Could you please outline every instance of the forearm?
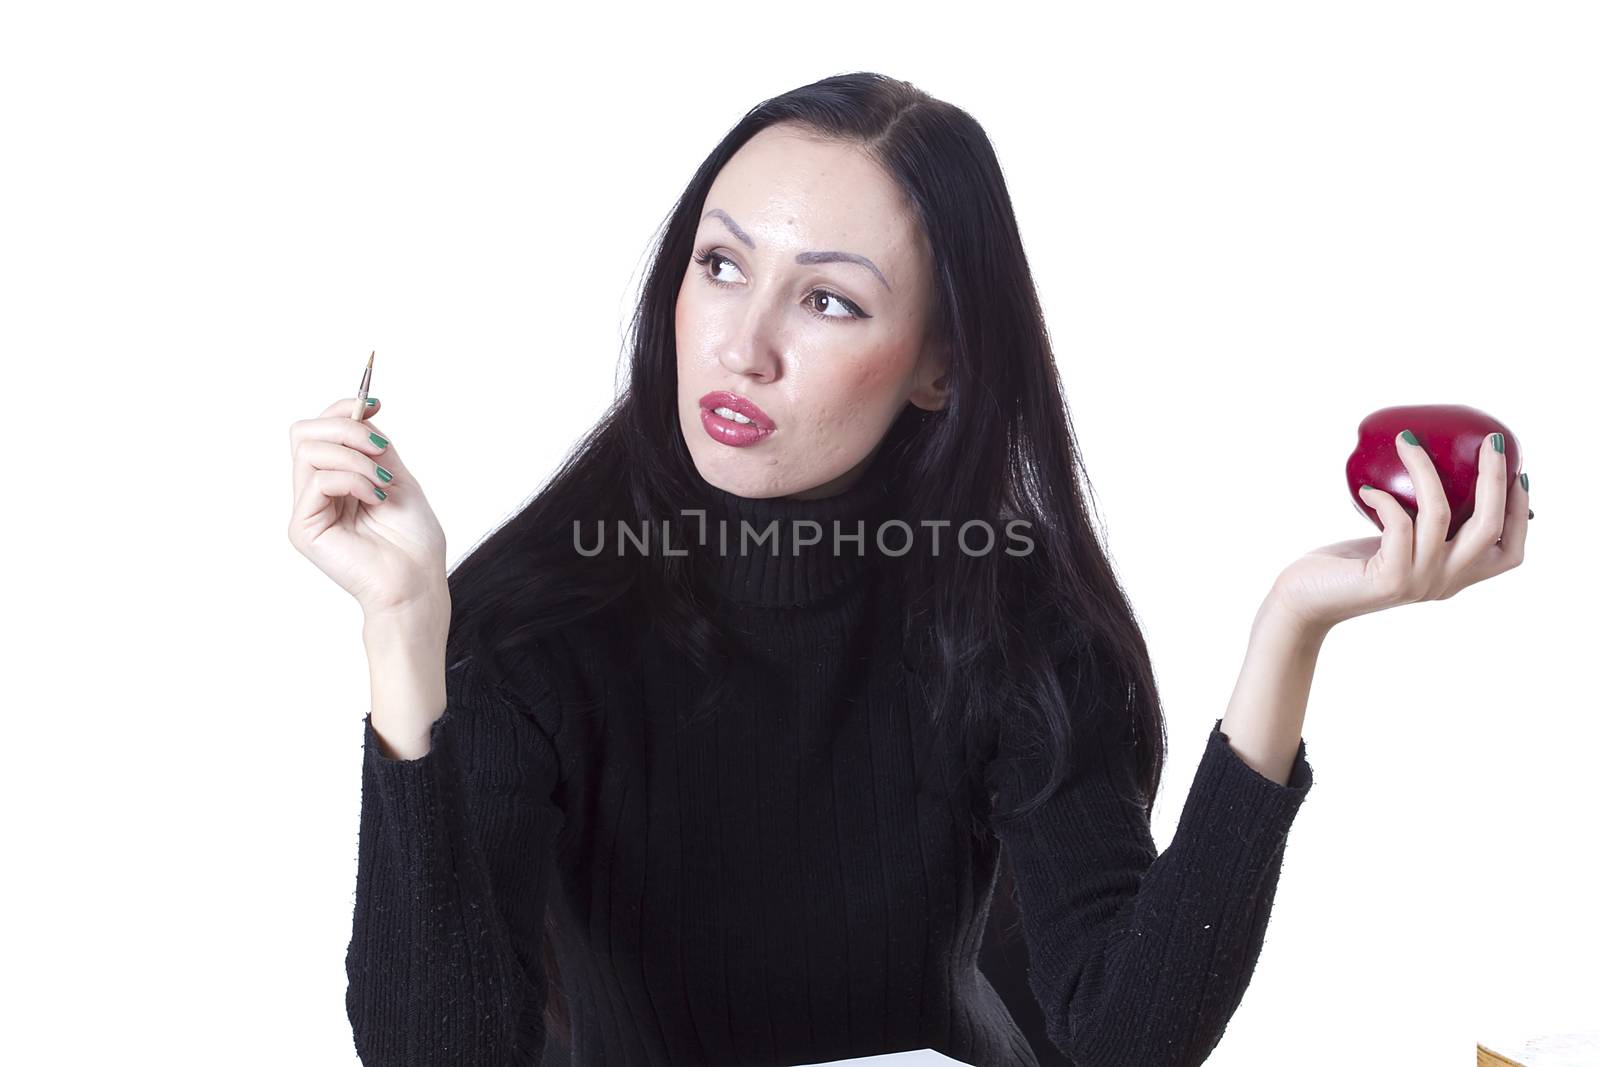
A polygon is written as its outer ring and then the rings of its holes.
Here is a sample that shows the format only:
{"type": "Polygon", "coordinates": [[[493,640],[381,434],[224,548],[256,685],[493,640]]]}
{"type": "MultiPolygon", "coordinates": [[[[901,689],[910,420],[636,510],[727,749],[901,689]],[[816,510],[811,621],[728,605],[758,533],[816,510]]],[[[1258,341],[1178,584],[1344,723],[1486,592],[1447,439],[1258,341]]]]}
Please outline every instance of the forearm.
{"type": "Polygon", "coordinates": [[[1249,767],[1278,784],[1287,784],[1300,741],[1317,656],[1328,628],[1309,628],[1280,608],[1270,593],[1257,612],[1251,632],[1246,657],[1221,725],[1231,747],[1249,767]]]}
{"type": "Polygon", "coordinates": [[[443,713],[446,704],[444,660],[449,621],[449,608],[398,617],[367,620],[362,632],[368,656],[372,725],[381,742],[380,749],[387,758],[410,760],[420,758],[431,749],[431,724],[443,713]]]}
{"type": "Polygon", "coordinates": [[[441,750],[426,759],[390,757],[372,726],[365,731],[356,893],[351,939],[346,952],[346,1010],[363,1065],[536,1065],[545,1044],[543,1014],[546,983],[538,949],[562,813],[552,798],[559,776],[559,758],[539,727],[473,664],[445,677],[452,721],[437,739],[441,750]]]}
{"type": "MultiPolygon", "coordinates": [[[[1252,627],[1249,652],[1227,715],[1210,732],[1171,841],[1159,854],[1139,799],[1138,766],[1122,727],[1114,723],[1092,736],[1102,758],[1088,761],[1076,784],[1027,817],[994,825],[1012,860],[1034,979],[1050,1038],[1076,1063],[1102,1065],[1202,1064],[1212,1052],[1243,996],[1263,947],[1290,825],[1312,782],[1310,762],[1301,760],[1299,728],[1305,712],[1316,638],[1287,626],[1275,607],[1264,604],[1252,627]]],[[[993,780],[999,808],[1031,794],[1047,776],[1040,760],[999,760],[993,780]]]]}

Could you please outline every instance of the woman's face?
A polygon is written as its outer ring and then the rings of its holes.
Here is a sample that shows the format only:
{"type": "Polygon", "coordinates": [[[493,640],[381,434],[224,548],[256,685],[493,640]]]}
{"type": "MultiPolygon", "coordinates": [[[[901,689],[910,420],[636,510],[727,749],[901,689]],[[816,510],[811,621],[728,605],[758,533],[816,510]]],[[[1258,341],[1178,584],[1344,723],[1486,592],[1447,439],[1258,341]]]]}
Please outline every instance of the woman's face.
{"type": "Polygon", "coordinates": [[[906,403],[937,411],[947,400],[944,355],[929,351],[931,257],[924,234],[893,182],[859,148],[818,143],[786,127],[770,127],[751,138],[723,167],[709,190],[675,308],[679,421],[696,467],[706,481],[733,494],[750,498],[831,496],[851,486],[906,403]],[[707,395],[726,392],[758,406],[758,420],[748,426],[709,412],[727,399],[707,395]],[[815,253],[846,253],[840,260],[815,253]]]}

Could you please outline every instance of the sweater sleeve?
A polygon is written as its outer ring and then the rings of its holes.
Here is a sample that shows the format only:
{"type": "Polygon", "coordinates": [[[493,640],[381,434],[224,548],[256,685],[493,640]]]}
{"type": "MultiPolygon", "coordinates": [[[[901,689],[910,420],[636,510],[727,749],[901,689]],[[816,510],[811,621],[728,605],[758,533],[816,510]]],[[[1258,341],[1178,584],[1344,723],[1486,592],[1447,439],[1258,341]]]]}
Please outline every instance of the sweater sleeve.
{"type": "MultiPolygon", "coordinates": [[[[1260,775],[1236,754],[1216,719],[1169,847],[1158,856],[1141,797],[1129,727],[1111,727],[1105,715],[1077,730],[1076,756],[1064,782],[1040,807],[1009,820],[992,819],[995,834],[1009,853],[1031,966],[1029,981],[1045,1017],[1048,1036],[1077,1067],[1197,1065],[1214,1050],[1246,989],[1260,954],[1289,828],[1313,780],[1302,739],[1286,786],[1260,775]]],[[[1047,761],[1002,740],[987,771],[996,814],[1039,793],[1048,779],[1047,761]]]]}
{"type": "Polygon", "coordinates": [[[366,1066],[539,1064],[545,1039],[542,937],[546,892],[563,817],[553,797],[559,776],[551,692],[544,687],[519,699],[468,658],[446,672],[447,708],[432,726],[430,751],[414,761],[384,756],[369,715],[365,718],[357,881],[352,937],[346,955],[346,1006],[359,1059],[366,1066]]]}

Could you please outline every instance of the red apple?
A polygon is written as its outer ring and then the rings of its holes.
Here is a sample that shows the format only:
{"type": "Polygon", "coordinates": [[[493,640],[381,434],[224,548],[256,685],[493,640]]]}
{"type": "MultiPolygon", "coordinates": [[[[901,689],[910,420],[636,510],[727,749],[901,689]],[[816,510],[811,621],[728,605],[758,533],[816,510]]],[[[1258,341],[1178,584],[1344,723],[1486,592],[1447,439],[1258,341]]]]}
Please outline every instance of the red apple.
{"type": "Polygon", "coordinates": [[[1419,508],[1410,474],[1401,459],[1396,438],[1408,428],[1431,459],[1437,471],[1451,513],[1446,538],[1450,540],[1474,511],[1480,449],[1487,434],[1503,433],[1508,487],[1521,473],[1519,445],[1515,436],[1504,424],[1479,409],[1463,405],[1396,405],[1371,412],[1359,425],[1357,443],[1346,464],[1347,487],[1357,508],[1381,529],[1382,523],[1377,512],[1360,499],[1359,490],[1364,483],[1393,495],[1415,521],[1419,508]]]}

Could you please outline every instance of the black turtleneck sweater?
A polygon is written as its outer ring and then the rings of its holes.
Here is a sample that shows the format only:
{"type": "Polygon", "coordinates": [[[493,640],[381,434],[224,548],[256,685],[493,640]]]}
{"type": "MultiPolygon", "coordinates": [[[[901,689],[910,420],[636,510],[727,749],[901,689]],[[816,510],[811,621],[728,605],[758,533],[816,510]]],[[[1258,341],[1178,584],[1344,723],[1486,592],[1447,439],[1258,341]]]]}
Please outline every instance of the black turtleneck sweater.
{"type": "Polygon", "coordinates": [[[1036,793],[1050,769],[997,735],[986,745],[929,729],[901,654],[900,616],[871,543],[885,488],[867,476],[842,495],[815,501],[740,498],[703,483],[713,548],[718,520],[728,520],[729,554],[713,553],[722,613],[738,643],[733,702],[709,720],[684,721],[699,680],[665,647],[619,657],[600,620],[548,640],[499,677],[475,659],[449,665],[446,708],[421,759],[386,758],[366,717],[355,911],[347,958],[347,1010],[362,1063],[374,1065],[760,1065],[803,1064],[929,1047],[971,1065],[1034,1065],[1057,1054],[1034,1051],[977,963],[1003,850],[1012,867],[1033,988],[1051,1041],[1081,1066],[1200,1064],[1217,1044],[1252,975],[1263,941],[1289,828],[1313,780],[1302,741],[1287,787],[1258,774],[1237,756],[1215,720],[1170,846],[1158,855],[1138,796],[1127,723],[1086,721],[1076,738],[1090,754],[1045,805],[1011,822],[989,817],[1036,793]],[[553,910],[558,971],[572,1017],[570,1049],[544,1033],[546,982],[541,948],[546,908],[553,910]],[[738,549],[740,519],[756,530],[801,517],[818,521],[826,532],[818,545],[738,549]],[[832,521],[868,520],[865,555],[832,551],[832,521]]]}

